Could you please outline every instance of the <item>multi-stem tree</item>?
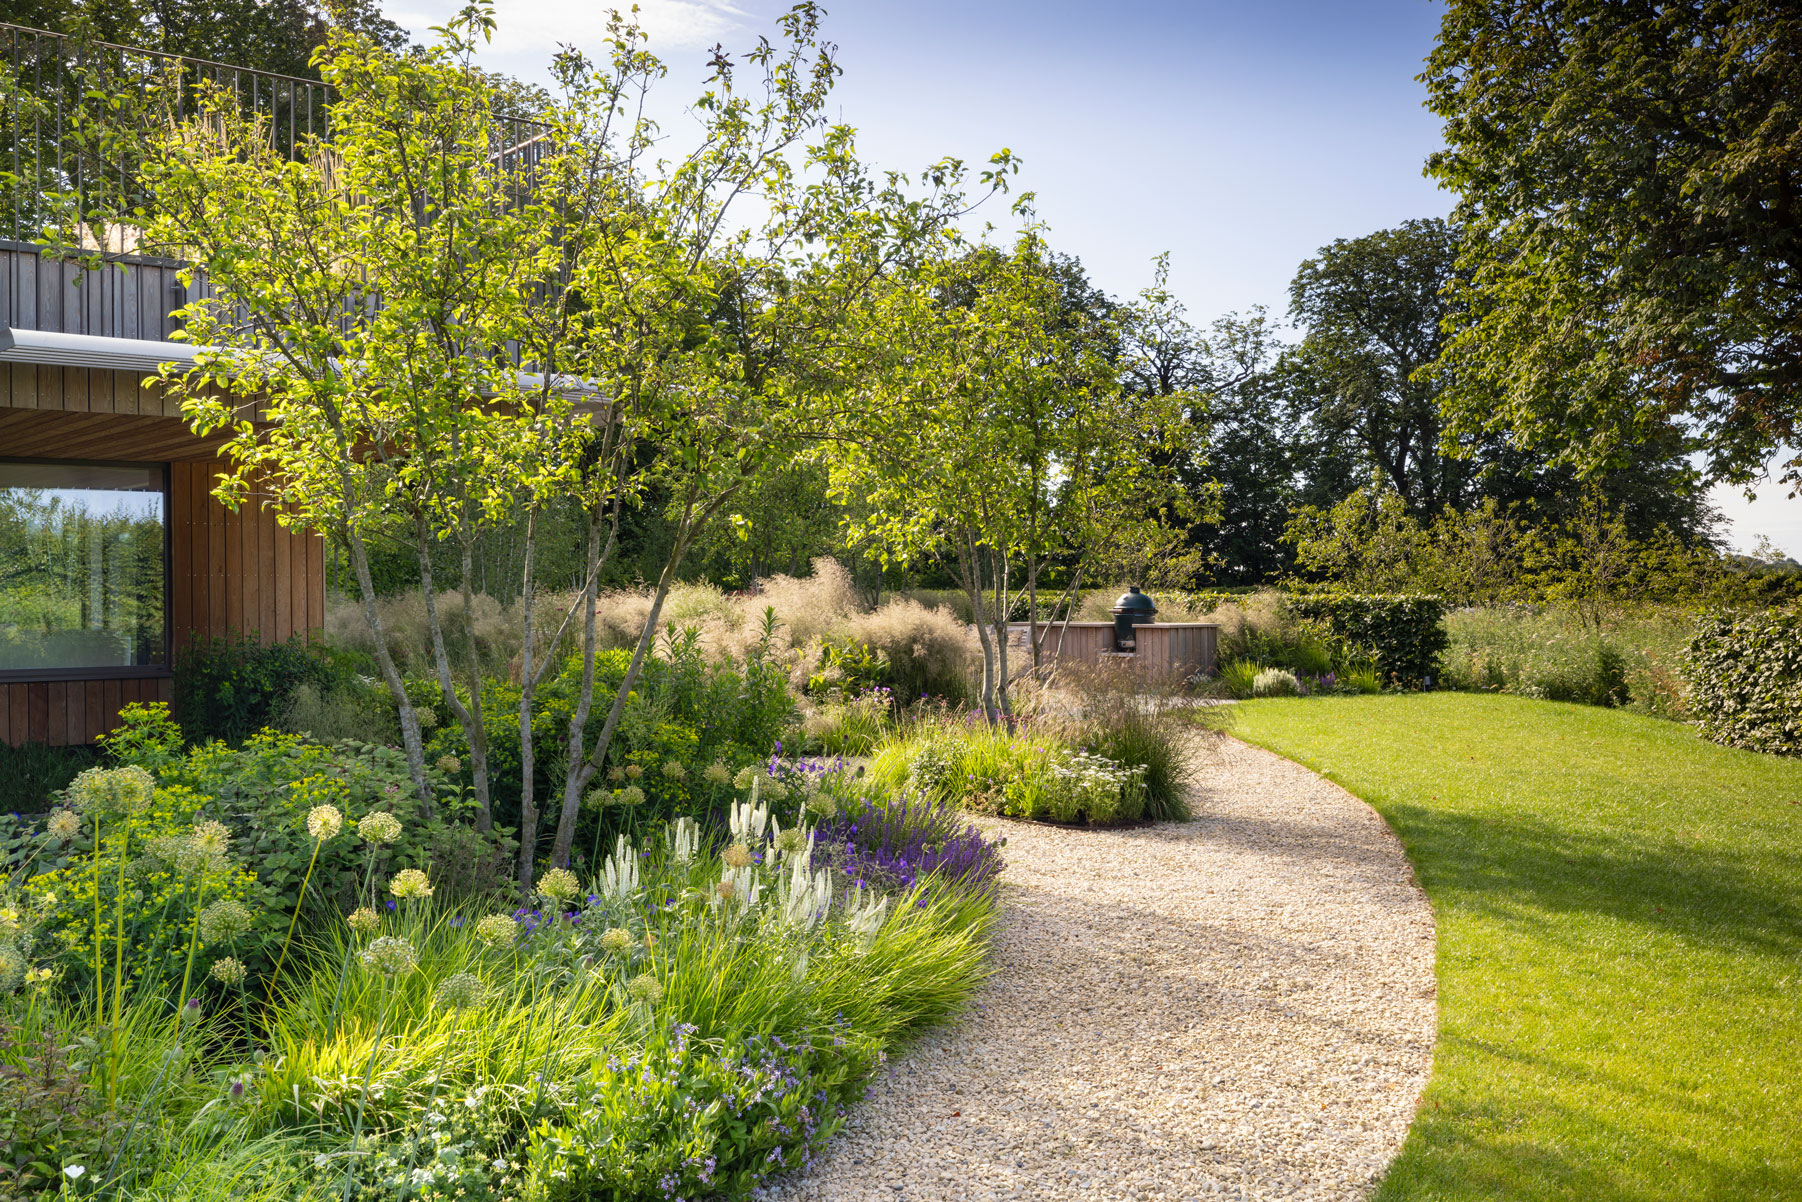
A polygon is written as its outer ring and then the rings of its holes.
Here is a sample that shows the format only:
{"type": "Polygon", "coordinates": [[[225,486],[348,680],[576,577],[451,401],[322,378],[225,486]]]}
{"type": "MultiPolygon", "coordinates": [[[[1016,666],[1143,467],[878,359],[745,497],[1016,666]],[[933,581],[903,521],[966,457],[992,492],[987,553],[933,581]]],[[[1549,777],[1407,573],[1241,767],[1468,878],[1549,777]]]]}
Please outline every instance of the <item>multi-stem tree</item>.
{"type": "Polygon", "coordinates": [[[971,607],[982,652],[981,705],[993,721],[1011,716],[1010,617],[1025,604],[1033,669],[1039,667],[1043,636],[1040,585],[1044,569],[1055,562],[1071,568],[1063,595],[1049,608],[1065,610],[1096,561],[1151,535],[1163,510],[1183,500],[1170,470],[1172,444],[1187,432],[1179,398],[1125,393],[1112,355],[1118,332],[1070,319],[1039,232],[1030,228],[1009,251],[945,240],[937,257],[872,302],[863,318],[882,334],[865,341],[880,350],[866,367],[858,413],[846,436],[826,447],[839,493],[868,499],[854,534],[876,538],[894,558],[942,554],[971,607]]]}

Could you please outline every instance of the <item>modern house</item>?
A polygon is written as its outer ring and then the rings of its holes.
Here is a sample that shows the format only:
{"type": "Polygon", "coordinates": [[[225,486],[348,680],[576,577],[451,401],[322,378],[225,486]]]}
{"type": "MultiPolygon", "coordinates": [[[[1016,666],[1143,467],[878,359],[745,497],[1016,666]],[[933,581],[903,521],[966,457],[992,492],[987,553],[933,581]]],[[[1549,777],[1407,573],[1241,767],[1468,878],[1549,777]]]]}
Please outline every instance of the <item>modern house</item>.
{"type": "MultiPolygon", "coordinates": [[[[230,511],[209,495],[220,466],[217,441],[194,436],[172,400],[146,384],[162,358],[182,358],[173,314],[187,299],[172,261],[123,255],[98,268],[42,255],[14,201],[0,245],[0,742],[83,745],[112,727],[123,704],[171,699],[173,662],[190,641],[238,631],[272,642],[318,629],[324,618],[324,546],[318,537],[280,527],[273,512],[252,502],[230,511]]],[[[22,146],[41,165],[48,131],[25,129],[15,110],[0,123],[1,157],[17,167],[22,146]]],[[[0,55],[10,47],[12,62],[54,60],[51,36],[0,25],[0,55]]],[[[286,88],[290,102],[305,87],[310,110],[315,83],[245,71],[251,87],[286,88]]]]}

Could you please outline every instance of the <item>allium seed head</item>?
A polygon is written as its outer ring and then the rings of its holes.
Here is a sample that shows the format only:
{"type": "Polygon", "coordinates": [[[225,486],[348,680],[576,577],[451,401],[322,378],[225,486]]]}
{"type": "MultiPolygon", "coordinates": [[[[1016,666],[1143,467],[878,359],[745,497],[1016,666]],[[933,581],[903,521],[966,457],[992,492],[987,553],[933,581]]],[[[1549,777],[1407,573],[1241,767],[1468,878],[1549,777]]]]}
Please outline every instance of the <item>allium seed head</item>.
{"type": "Polygon", "coordinates": [[[457,1011],[472,1007],[481,1001],[484,990],[479,978],[469,972],[461,972],[447,978],[439,984],[434,996],[437,1005],[442,1008],[457,1011]]]}
{"type": "Polygon", "coordinates": [[[550,901],[559,903],[566,902],[581,895],[581,887],[575,875],[566,868],[551,868],[538,882],[537,891],[542,897],[550,901]]]}
{"type": "Polygon", "coordinates": [[[78,816],[73,810],[61,809],[52,814],[46,823],[46,832],[49,837],[60,842],[66,842],[76,837],[80,830],[80,821],[78,816]]]}
{"type": "Polygon", "coordinates": [[[722,857],[726,865],[732,868],[742,868],[751,866],[755,862],[752,852],[744,843],[735,843],[726,849],[722,857]]]}
{"type": "Polygon", "coordinates": [[[454,774],[461,771],[462,766],[460,758],[454,755],[446,754],[438,758],[436,765],[440,770],[448,774],[454,774]]]}
{"type": "Polygon", "coordinates": [[[494,914],[479,920],[475,927],[475,934],[478,940],[490,948],[503,945],[511,945],[517,937],[518,924],[511,916],[503,914],[494,914]]]}
{"type": "Polygon", "coordinates": [[[229,986],[237,986],[245,979],[246,971],[244,964],[234,957],[225,957],[213,963],[209,974],[217,981],[229,986]]]}
{"type": "Polygon", "coordinates": [[[607,779],[614,784],[622,783],[625,779],[626,774],[623,767],[616,765],[608,769],[607,779]]]}
{"type": "Polygon", "coordinates": [[[412,971],[417,965],[417,954],[411,943],[404,939],[390,936],[383,936],[372,941],[362,954],[363,963],[386,976],[392,976],[412,971]]]}
{"type": "Polygon", "coordinates": [[[374,909],[367,907],[360,907],[347,916],[347,924],[353,932],[364,935],[371,934],[379,930],[381,923],[380,917],[374,909]]]}
{"type": "Polygon", "coordinates": [[[703,778],[708,784],[718,786],[727,784],[731,779],[731,772],[722,761],[716,761],[703,771],[703,778]]]}
{"type": "Polygon", "coordinates": [[[791,827],[780,832],[776,840],[777,848],[786,853],[798,853],[806,847],[806,836],[800,828],[791,827]]]}
{"type": "Polygon", "coordinates": [[[392,880],[389,887],[391,894],[397,898],[410,900],[428,898],[432,895],[432,887],[425,872],[417,869],[405,869],[398,873],[392,880]]]}
{"type": "Polygon", "coordinates": [[[685,766],[679,761],[673,759],[664,762],[661,768],[663,775],[672,780],[679,781],[685,781],[688,774],[685,766]]]}
{"type": "Polygon", "coordinates": [[[231,940],[248,930],[252,921],[252,914],[243,904],[234,899],[227,898],[213,902],[201,911],[198,921],[199,934],[202,941],[209,943],[231,940]]]}
{"type": "Polygon", "coordinates": [[[616,794],[619,805],[631,807],[643,804],[646,798],[643,789],[636,785],[628,785],[618,790],[616,794]]]}
{"type": "Polygon", "coordinates": [[[307,815],[306,826],[309,836],[317,841],[323,842],[336,836],[341,831],[343,823],[343,814],[336,806],[329,804],[322,804],[311,809],[307,815]]]}
{"type": "Polygon", "coordinates": [[[384,845],[392,842],[399,838],[402,832],[402,826],[398,819],[390,813],[378,810],[366,814],[357,824],[358,833],[365,842],[375,845],[384,845]]]}
{"type": "Polygon", "coordinates": [[[216,821],[206,821],[195,826],[189,838],[189,847],[199,855],[212,859],[222,858],[229,849],[230,831],[223,823],[216,821]]]}
{"type": "Polygon", "coordinates": [[[641,765],[635,763],[626,765],[624,769],[624,774],[627,779],[636,781],[643,776],[644,770],[641,765]]]}
{"type": "Polygon", "coordinates": [[[632,1000],[647,1007],[654,1007],[662,1000],[664,993],[663,986],[652,973],[644,973],[632,978],[627,984],[626,989],[632,1000]]]}
{"type": "Polygon", "coordinates": [[[601,937],[600,943],[604,950],[613,954],[618,954],[627,950],[634,942],[633,937],[628,929],[614,927],[607,930],[601,937]]]}

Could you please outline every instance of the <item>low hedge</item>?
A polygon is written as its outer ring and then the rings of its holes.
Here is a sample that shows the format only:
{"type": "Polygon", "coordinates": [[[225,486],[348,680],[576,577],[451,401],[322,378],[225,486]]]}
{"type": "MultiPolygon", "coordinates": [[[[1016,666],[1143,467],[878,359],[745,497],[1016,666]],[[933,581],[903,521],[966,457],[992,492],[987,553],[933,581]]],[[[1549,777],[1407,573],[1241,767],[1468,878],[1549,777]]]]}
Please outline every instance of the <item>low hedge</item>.
{"type": "Polygon", "coordinates": [[[1363,658],[1371,660],[1381,679],[1413,686],[1436,675],[1438,659],[1449,643],[1444,623],[1445,605],[1441,597],[1426,595],[1384,595],[1340,593],[1294,594],[1284,602],[1292,616],[1323,625],[1341,660],[1363,658]]]}
{"type": "Polygon", "coordinates": [[[1776,754],[1802,755],[1802,611],[1744,616],[1719,616],[1703,620],[1684,655],[1683,672],[1689,687],[1689,706],[1704,737],[1725,745],[1776,754]]]}

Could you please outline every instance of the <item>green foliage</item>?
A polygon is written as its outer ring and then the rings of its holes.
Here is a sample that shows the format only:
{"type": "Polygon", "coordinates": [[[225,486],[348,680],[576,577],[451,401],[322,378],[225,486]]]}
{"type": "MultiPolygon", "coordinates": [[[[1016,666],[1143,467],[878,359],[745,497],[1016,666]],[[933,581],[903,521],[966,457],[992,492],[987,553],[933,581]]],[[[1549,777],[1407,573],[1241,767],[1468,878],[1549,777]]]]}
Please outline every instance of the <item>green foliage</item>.
{"type": "Polygon", "coordinates": [[[863,694],[875,689],[889,686],[891,682],[890,662],[886,652],[848,639],[841,640],[828,637],[822,643],[818,668],[808,679],[807,693],[821,693],[834,688],[853,694],[863,694]]]}
{"type": "Polygon", "coordinates": [[[1012,817],[1101,826],[1135,822],[1147,816],[1146,764],[1122,764],[1072,746],[1061,733],[1018,732],[1013,734],[996,727],[968,728],[959,724],[927,722],[914,731],[880,746],[870,766],[870,775],[882,786],[931,801],[1012,817]]]}
{"type": "Polygon", "coordinates": [[[1146,704],[1145,697],[1118,691],[1089,697],[1073,741],[1080,750],[1139,772],[1145,800],[1141,817],[1151,821],[1187,821],[1191,816],[1188,801],[1190,771],[1183,730],[1169,715],[1146,704]]]}
{"type": "Polygon", "coordinates": [[[871,753],[891,727],[893,707],[889,690],[880,689],[849,697],[836,694],[820,703],[806,717],[803,728],[810,750],[832,755],[862,756],[871,753]]]}
{"type": "MultiPolygon", "coordinates": [[[[1568,444],[1567,458],[1585,467],[1602,467],[1672,417],[1699,434],[1711,475],[1750,481],[1782,444],[1795,456],[1802,349],[1794,337],[1802,307],[1794,288],[1796,223],[1772,204],[1795,193],[1793,155],[1802,124],[1795,98],[1802,86],[1802,15],[1788,0],[1707,0],[1675,5],[1567,0],[1457,0],[1445,7],[1438,41],[1424,74],[1430,108],[1445,120],[1446,149],[1429,159],[1430,174],[1462,197],[1454,217],[1464,225],[1454,300],[1469,313],[1447,348],[1441,371],[1458,426],[1568,444]]],[[[1802,457],[1790,458],[1783,474],[1791,482],[1802,473],[1802,457]]]]}
{"type": "Polygon", "coordinates": [[[1381,678],[1413,686],[1437,671],[1439,654],[1448,646],[1444,624],[1445,606],[1441,598],[1430,596],[1393,596],[1340,593],[1294,594],[1285,603],[1298,617],[1319,623],[1331,637],[1340,660],[1368,660],[1381,678]]]}
{"type": "Polygon", "coordinates": [[[100,1163],[107,1126],[77,1055],[77,1047],[60,1044],[53,1026],[34,1013],[17,1018],[0,1017],[0,1202],[26,1202],[58,1193],[64,1183],[63,1166],[100,1163]]]}
{"type": "Polygon", "coordinates": [[[1217,691],[1232,699],[1244,699],[1253,696],[1253,689],[1256,679],[1262,670],[1255,660],[1239,658],[1227,661],[1222,665],[1217,681],[1217,691]]]}
{"type": "MultiPolygon", "coordinates": [[[[646,659],[636,686],[631,690],[601,778],[610,788],[630,783],[643,790],[645,802],[629,814],[615,809],[585,809],[577,845],[609,842],[617,824],[703,814],[718,800],[696,785],[700,771],[717,760],[734,769],[768,755],[796,722],[796,709],[785,674],[772,662],[755,654],[743,665],[705,660],[697,638],[671,630],[656,653],[646,659]],[[663,772],[663,765],[674,760],[688,770],[681,779],[663,772]]],[[[533,712],[535,775],[539,796],[554,796],[563,787],[564,741],[579,695],[582,666],[579,655],[568,658],[562,671],[539,688],[533,712]]],[[[518,720],[519,686],[496,681],[489,684],[490,699],[484,709],[496,821],[516,824],[522,767],[518,720]]],[[[624,682],[633,654],[624,648],[600,652],[595,663],[596,686],[602,696],[624,682]]],[[[430,759],[452,755],[465,762],[469,750],[460,725],[439,719],[429,742],[430,759]]],[[[598,705],[587,720],[590,739],[607,715],[598,705]]],[[[420,683],[420,704],[431,703],[435,687],[420,683]]]]}
{"type": "Polygon", "coordinates": [[[1689,706],[1704,737],[1725,745],[1784,755],[1802,755],[1802,611],[1744,616],[1719,616],[1702,621],[1684,657],[1683,670],[1689,684],[1689,706]]]}
{"type": "Polygon", "coordinates": [[[326,694],[341,687],[349,673],[332,662],[323,650],[310,646],[301,636],[267,646],[247,634],[192,641],[179,655],[174,674],[174,712],[188,741],[197,743],[217,738],[236,745],[265,727],[280,725],[298,689],[307,684],[326,694]]]}
{"type": "Polygon", "coordinates": [[[1498,1199],[1791,1202],[1802,1173],[1802,1146],[1792,1138],[1802,1093],[1792,996],[1802,952],[1802,807],[1802,762],[1711,745],[1683,726],[1630,713],[1500,696],[1435,693],[1219,707],[1209,717],[1232,720],[1232,733],[1323,772],[1373,806],[1395,830],[1432,905],[1437,942],[1438,1034],[1429,1083],[1406,1139],[1373,1196],[1381,1202],[1494,1202],[1498,1199]]]}
{"type": "Polygon", "coordinates": [[[61,790],[81,771],[93,764],[94,756],[90,749],[82,747],[55,747],[39,742],[28,742],[14,746],[0,739],[0,813],[36,814],[50,808],[54,794],[61,790]]]}
{"type": "Polygon", "coordinates": [[[1694,615],[1679,609],[1646,607],[1610,618],[1604,631],[1598,631],[1569,606],[1500,605],[1458,610],[1446,616],[1449,646],[1442,656],[1443,683],[1453,689],[1510,693],[1530,697],[1626,707],[1667,718],[1687,717],[1688,690],[1679,673],[1681,654],[1696,629],[1694,615]]]}

